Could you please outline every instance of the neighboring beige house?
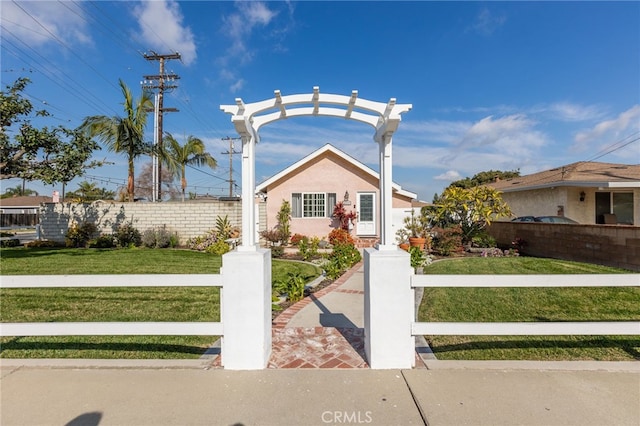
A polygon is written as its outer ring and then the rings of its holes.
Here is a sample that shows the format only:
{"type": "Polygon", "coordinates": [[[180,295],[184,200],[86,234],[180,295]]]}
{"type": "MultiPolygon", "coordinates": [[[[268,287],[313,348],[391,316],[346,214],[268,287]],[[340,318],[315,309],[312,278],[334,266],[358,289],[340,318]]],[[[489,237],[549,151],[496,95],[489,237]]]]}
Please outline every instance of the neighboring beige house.
{"type": "Polygon", "coordinates": [[[577,162],[568,165],[528,175],[496,182],[488,185],[502,192],[503,199],[507,202],[515,216],[537,216],[552,215],[565,216],[583,224],[613,224],[640,225],[640,165],[634,165],[594,162],[577,162]]]}
{"type": "Polygon", "coordinates": [[[39,224],[39,210],[42,203],[52,203],[52,197],[44,196],[18,196],[8,198],[0,199],[0,227],[33,226],[39,224]]]}
{"type": "MultiPolygon", "coordinates": [[[[266,199],[267,229],[273,229],[277,224],[276,215],[284,200],[289,201],[292,207],[291,234],[297,233],[308,236],[326,237],[331,230],[339,226],[336,220],[332,219],[333,210],[336,203],[342,201],[348,211],[357,211],[357,217],[351,234],[359,240],[361,246],[373,245],[378,241],[380,234],[379,213],[380,209],[379,182],[379,174],[367,166],[330,144],[327,144],[256,186],[256,194],[266,199]]],[[[394,226],[401,226],[401,219],[411,207],[412,200],[416,198],[417,194],[404,190],[398,184],[393,184],[393,192],[394,226]]]]}

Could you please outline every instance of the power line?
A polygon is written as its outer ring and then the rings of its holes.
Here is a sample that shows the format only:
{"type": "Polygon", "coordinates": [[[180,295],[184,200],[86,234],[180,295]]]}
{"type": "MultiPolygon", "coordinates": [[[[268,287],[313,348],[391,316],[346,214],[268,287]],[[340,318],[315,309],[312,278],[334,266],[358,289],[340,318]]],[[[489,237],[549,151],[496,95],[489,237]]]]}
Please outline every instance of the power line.
{"type": "Polygon", "coordinates": [[[119,89],[116,85],[104,76],[77,53],[67,45],[64,41],[59,38],[54,34],[37,19],[33,16],[21,6],[14,0],[12,2],[28,16],[47,32],[51,37],[68,50],[77,58],[88,67],[95,73],[109,84],[116,89],[119,89]]]}
{"type": "Polygon", "coordinates": [[[586,161],[591,162],[625,147],[639,140],[640,140],[640,136],[625,142],[626,140],[632,138],[637,135],[640,134],[640,130],[639,130],[608,146],[604,148],[597,153],[592,158],[586,161]]]}

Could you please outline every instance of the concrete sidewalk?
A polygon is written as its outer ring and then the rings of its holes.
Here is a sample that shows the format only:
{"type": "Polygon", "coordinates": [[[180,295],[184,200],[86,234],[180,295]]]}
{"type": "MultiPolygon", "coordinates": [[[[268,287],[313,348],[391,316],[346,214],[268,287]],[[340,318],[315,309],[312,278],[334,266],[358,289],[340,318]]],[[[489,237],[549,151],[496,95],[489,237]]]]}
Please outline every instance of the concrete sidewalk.
{"type": "Polygon", "coordinates": [[[2,360],[0,386],[0,422],[3,426],[26,425],[314,425],[341,424],[406,425],[427,424],[431,425],[639,425],[640,421],[640,362],[611,363],[579,362],[560,363],[498,362],[436,362],[427,369],[399,370],[299,370],[226,371],[219,369],[207,369],[202,361],[141,361],[42,360],[2,360]]]}

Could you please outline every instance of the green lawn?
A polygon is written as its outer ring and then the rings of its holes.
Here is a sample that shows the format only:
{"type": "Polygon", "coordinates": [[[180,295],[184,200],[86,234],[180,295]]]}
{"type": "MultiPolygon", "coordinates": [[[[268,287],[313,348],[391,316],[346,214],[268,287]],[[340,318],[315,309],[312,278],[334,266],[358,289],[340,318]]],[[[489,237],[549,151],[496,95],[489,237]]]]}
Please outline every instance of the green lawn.
{"type": "MultiPolygon", "coordinates": [[[[186,287],[174,288],[143,288],[0,289],[0,322],[79,321],[219,321],[219,288],[186,287]]],[[[219,273],[222,257],[193,251],[136,249],[119,250],[81,249],[32,249],[16,248],[0,250],[0,274],[6,275],[105,274],[186,274],[219,273]]],[[[1,337],[0,358],[154,358],[197,358],[216,340],[216,336],[62,336],[58,337],[1,337]]],[[[273,259],[272,272],[274,280],[291,272],[298,272],[310,280],[320,275],[321,270],[313,265],[273,259]]]]}
{"type": "MultiPolygon", "coordinates": [[[[622,288],[610,287],[594,288],[576,287],[572,288],[425,288],[423,300],[419,310],[419,321],[476,322],[543,321],[640,321],[640,288],[622,288]]],[[[474,359],[583,360],[640,360],[640,336],[426,336],[437,359],[474,359]]],[[[629,273],[618,269],[588,264],[547,259],[521,257],[517,258],[465,258],[436,262],[424,269],[426,274],[570,274],[593,273],[629,273]]]]}

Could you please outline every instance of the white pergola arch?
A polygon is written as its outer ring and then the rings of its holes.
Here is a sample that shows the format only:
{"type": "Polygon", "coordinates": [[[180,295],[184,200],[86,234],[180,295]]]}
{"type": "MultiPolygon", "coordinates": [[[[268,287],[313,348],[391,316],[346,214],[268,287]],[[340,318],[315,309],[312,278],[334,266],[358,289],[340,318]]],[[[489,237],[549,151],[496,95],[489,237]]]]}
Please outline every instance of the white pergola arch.
{"type": "Polygon", "coordinates": [[[370,125],[375,129],[374,140],[379,146],[381,214],[381,238],[379,249],[395,249],[393,231],[391,226],[392,216],[392,138],[401,120],[401,114],[412,109],[412,104],[397,104],[395,98],[391,98],[387,103],[371,101],[358,97],[358,91],[354,90],[350,96],[320,93],[319,87],[315,86],[311,94],[299,94],[283,96],[279,90],[274,90],[274,98],[253,103],[245,104],[241,98],[236,98],[235,105],[221,105],[220,110],[232,115],[232,123],[242,139],[242,246],[238,250],[247,251],[256,249],[256,219],[254,202],[255,190],[255,145],[259,140],[259,128],[272,122],[292,117],[307,116],[327,116],[354,120],[370,125]]]}

